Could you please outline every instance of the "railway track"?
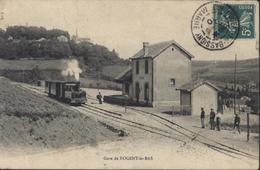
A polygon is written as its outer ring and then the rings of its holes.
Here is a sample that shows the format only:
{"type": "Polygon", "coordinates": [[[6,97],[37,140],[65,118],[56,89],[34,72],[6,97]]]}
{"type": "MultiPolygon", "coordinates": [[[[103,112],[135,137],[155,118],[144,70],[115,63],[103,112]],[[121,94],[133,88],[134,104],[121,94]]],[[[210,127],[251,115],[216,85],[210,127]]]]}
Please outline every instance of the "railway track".
{"type": "Polygon", "coordinates": [[[235,157],[238,155],[242,157],[250,158],[252,159],[259,160],[259,157],[255,155],[245,152],[235,148],[219,142],[215,140],[209,138],[205,136],[195,132],[180,125],[163,117],[153,113],[137,109],[136,109],[132,107],[128,107],[128,108],[137,112],[142,113],[149,115],[151,115],[160,120],[162,120],[166,123],[162,123],[169,128],[178,132],[191,139],[191,141],[195,140],[207,146],[212,149],[231,156],[231,157],[235,157]]]}
{"type": "Polygon", "coordinates": [[[235,148],[219,142],[186,128],[178,124],[177,123],[167,119],[154,113],[141,110],[131,107],[126,107],[129,109],[133,111],[135,111],[135,113],[146,115],[150,115],[151,116],[149,117],[158,122],[169,129],[170,130],[167,130],[147,125],[137,122],[133,121],[123,118],[121,113],[115,112],[101,108],[86,104],[86,105],[82,106],[85,111],[91,112],[91,113],[99,116],[103,116],[103,118],[111,119],[112,118],[113,120],[124,124],[130,126],[153,133],[166,137],[174,139],[183,143],[184,146],[187,142],[187,138],[189,142],[196,141],[206,146],[211,149],[216,151],[222,154],[229,156],[233,158],[241,159],[246,158],[257,160],[259,159],[259,157],[255,155],[251,154],[235,148]],[[175,135],[177,133],[180,135],[175,135]],[[178,139],[176,136],[180,137],[178,139]],[[186,140],[183,138],[185,136],[186,140]]]}
{"type": "Polygon", "coordinates": [[[155,134],[172,139],[173,139],[180,142],[184,145],[186,144],[186,141],[180,139],[175,136],[174,136],[169,132],[165,130],[159,128],[134,121],[129,120],[121,117],[122,116],[117,113],[115,114],[111,114],[112,112],[108,110],[103,109],[86,104],[85,104],[81,106],[74,109],[76,109],[79,111],[83,110],[84,111],[95,116],[101,117],[118,123],[123,124],[127,126],[133,127],[140,130],[155,134]]]}

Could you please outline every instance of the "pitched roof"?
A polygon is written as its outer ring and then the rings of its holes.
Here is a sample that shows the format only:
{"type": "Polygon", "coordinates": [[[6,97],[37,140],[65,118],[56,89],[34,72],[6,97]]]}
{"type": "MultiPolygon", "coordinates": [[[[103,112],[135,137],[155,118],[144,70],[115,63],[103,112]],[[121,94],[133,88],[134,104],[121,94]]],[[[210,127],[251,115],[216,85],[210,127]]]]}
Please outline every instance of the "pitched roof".
{"type": "Polygon", "coordinates": [[[145,57],[144,54],[144,53],[143,49],[141,49],[133,56],[129,58],[131,59],[147,57],[150,57],[155,58],[157,56],[166,49],[170,46],[173,45],[177,46],[177,47],[189,57],[189,59],[194,58],[194,56],[187,51],[175,41],[173,40],[169,41],[167,41],[154,44],[150,45],[148,45],[148,53],[145,57]]]}
{"type": "Polygon", "coordinates": [[[218,87],[214,84],[208,81],[202,80],[196,80],[198,81],[194,81],[190,83],[185,84],[178,88],[177,90],[184,90],[190,92],[197,88],[198,87],[205,84],[213,88],[218,91],[222,91],[221,88],[218,87]]]}
{"type": "Polygon", "coordinates": [[[122,72],[117,76],[116,76],[114,80],[117,82],[122,83],[120,82],[126,81],[131,79],[132,75],[132,69],[130,65],[129,67],[122,72]]]}

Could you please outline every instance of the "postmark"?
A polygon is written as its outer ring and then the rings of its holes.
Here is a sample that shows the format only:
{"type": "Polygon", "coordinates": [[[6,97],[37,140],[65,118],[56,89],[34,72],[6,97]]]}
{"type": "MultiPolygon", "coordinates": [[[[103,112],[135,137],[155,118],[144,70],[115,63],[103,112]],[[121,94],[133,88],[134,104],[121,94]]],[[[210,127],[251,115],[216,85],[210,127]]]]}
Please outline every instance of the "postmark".
{"type": "Polygon", "coordinates": [[[195,12],[192,18],[191,23],[191,29],[194,40],[202,47],[208,50],[222,50],[231,46],[239,34],[239,18],[236,13],[231,6],[226,4],[222,4],[218,2],[209,2],[200,6],[195,12]],[[217,12],[217,16],[215,8],[218,8],[217,12]]]}

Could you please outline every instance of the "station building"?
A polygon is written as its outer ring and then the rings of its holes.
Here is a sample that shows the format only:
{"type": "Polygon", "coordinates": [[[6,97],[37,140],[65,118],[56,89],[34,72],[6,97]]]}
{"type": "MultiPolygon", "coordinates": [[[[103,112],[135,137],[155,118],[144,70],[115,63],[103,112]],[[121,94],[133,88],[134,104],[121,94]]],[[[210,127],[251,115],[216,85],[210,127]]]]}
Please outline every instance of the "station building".
{"type": "Polygon", "coordinates": [[[137,103],[140,103],[149,106],[157,107],[158,106],[180,106],[180,92],[178,88],[185,84],[192,82],[191,73],[191,59],[194,58],[193,56],[176,42],[173,39],[172,41],[162,42],[150,45],[148,42],[144,42],[142,48],[134,55],[130,58],[131,62],[131,66],[115,78],[116,82],[122,83],[123,90],[122,91],[124,95],[128,95],[131,100],[137,103]]]}
{"type": "Polygon", "coordinates": [[[202,80],[198,80],[190,83],[184,84],[183,86],[179,87],[180,93],[180,98],[181,110],[184,112],[188,112],[189,114],[196,115],[200,115],[201,113],[201,107],[203,107],[206,114],[209,114],[211,109],[212,109],[216,112],[223,112],[223,104],[222,89],[217,86],[211,82],[202,80]]]}

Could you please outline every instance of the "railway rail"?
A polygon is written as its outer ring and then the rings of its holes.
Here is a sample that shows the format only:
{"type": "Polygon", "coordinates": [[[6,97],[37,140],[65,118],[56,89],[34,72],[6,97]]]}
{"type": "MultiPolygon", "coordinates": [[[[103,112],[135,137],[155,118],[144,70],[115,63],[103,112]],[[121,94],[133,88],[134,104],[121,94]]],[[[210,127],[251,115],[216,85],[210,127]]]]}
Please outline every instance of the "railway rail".
{"type": "Polygon", "coordinates": [[[123,118],[118,114],[111,114],[111,111],[103,109],[86,104],[83,105],[76,108],[75,109],[79,111],[85,111],[90,114],[110,120],[116,122],[129,126],[145,131],[162,136],[173,139],[180,142],[184,145],[186,144],[186,141],[180,139],[175,136],[171,135],[171,133],[165,130],[152,126],[147,125],[137,122],[133,121],[123,118]]]}
{"type": "Polygon", "coordinates": [[[235,148],[219,142],[215,140],[209,138],[205,136],[195,132],[180,125],[175,122],[174,122],[156,114],[149,112],[137,109],[130,107],[129,109],[136,111],[140,113],[141,112],[145,114],[151,115],[159,119],[164,121],[172,126],[165,124],[164,125],[171,129],[176,131],[191,139],[192,141],[195,140],[207,146],[212,149],[216,150],[227,155],[229,155],[232,157],[237,157],[229,154],[233,154],[238,155],[240,156],[258,160],[259,158],[258,156],[245,152],[235,148]],[[181,133],[180,129],[183,130],[181,133]]]}
{"type": "Polygon", "coordinates": [[[137,109],[132,107],[126,107],[129,109],[133,111],[135,111],[135,113],[146,115],[150,115],[153,120],[157,121],[170,130],[167,130],[156,127],[150,126],[145,124],[129,120],[122,117],[122,113],[115,112],[105,109],[87,104],[84,105],[80,107],[83,107],[85,111],[89,111],[93,114],[100,116],[103,115],[104,118],[109,118],[116,119],[116,121],[123,123],[129,126],[135,127],[140,129],[166,137],[174,139],[181,142],[182,142],[184,146],[187,142],[184,138],[180,138],[180,136],[185,137],[191,142],[196,141],[204,145],[213,150],[231,157],[240,159],[247,158],[258,160],[259,158],[258,156],[251,154],[235,148],[219,142],[209,138],[203,135],[193,131],[180,125],[173,121],[167,119],[154,113],[137,109]],[[179,132],[179,135],[174,134],[179,132]],[[175,137],[178,136],[179,138],[175,137]]]}

